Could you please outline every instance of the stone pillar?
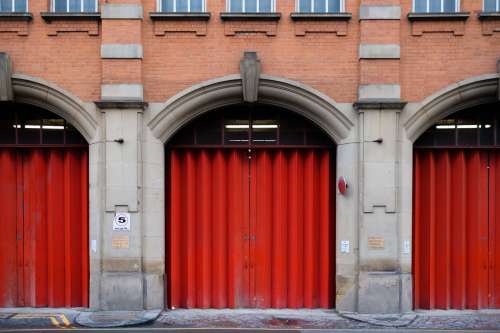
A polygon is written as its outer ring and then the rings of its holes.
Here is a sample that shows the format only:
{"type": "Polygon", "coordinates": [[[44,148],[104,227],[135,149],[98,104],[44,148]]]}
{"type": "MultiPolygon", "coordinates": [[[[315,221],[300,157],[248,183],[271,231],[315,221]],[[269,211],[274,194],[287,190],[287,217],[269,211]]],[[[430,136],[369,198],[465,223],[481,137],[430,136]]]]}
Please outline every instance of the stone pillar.
{"type": "Polygon", "coordinates": [[[400,112],[406,103],[398,102],[380,102],[359,102],[354,105],[359,112],[360,168],[359,182],[360,192],[360,211],[358,235],[359,245],[358,300],[357,309],[358,313],[399,313],[411,310],[411,298],[409,303],[405,292],[408,285],[409,273],[402,267],[401,254],[409,251],[409,243],[401,235],[400,226],[401,220],[399,199],[401,147],[399,126],[400,112]]]}
{"type": "Polygon", "coordinates": [[[103,114],[104,129],[103,133],[104,149],[104,197],[101,250],[100,308],[104,310],[141,310],[145,308],[144,269],[143,265],[142,180],[142,159],[141,144],[144,103],[142,77],[142,60],[143,56],[142,31],[143,8],[140,1],[124,1],[110,0],[101,6],[102,29],[102,43],[101,48],[102,72],[101,99],[96,103],[103,114]],[[118,212],[130,216],[130,230],[113,230],[113,220],[118,212]]]}

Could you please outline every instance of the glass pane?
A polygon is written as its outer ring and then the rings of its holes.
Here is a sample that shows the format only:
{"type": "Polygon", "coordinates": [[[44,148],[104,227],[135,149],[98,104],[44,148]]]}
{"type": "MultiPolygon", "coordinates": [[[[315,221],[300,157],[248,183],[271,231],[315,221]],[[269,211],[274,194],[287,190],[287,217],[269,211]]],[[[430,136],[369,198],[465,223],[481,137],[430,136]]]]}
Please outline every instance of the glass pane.
{"type": "Polygon", "coordinates": [[[191,0],[191,12],[202,12],[203,10],[203,0],[191,0]]]}
{"type": "Polygon", "coordinates": [[[328,0],[328,12],[339,12],[341,11],[340,4],[340,0],[328,0]]]}
{"type": "Polygon", "coordinates": [[[257,12],[257,0],[245,0],[245,12],[257,12]]]}
{"type": "Polygon", "coordinates": [[[63,119],[59,118],[51,118],[53,119],[48,118],[42,120],[42,135],[44,144],[64,144],[64,133],[65,123],[63,119]]]}
{"type": "Polygon", "coordinates": [[[259,11],[262,12],[272,12],[272,0],[260,0],[259,5],[259,11]]]}
{"type": "Polygon", "coordinates": [[[226,113],[224,124],[224,130],[225,144],[236,145],[241,144],[248,145],[249,137],[249,116],[248,111],[244,110],[232,110],[226,113]]]}
{"type": "Polygon", "coordinates": [[[209,113],[206,115],[199,118],[196,122],[196,131],[195,129],[196,144],[222,144],[222,127],[220,114],[214,113],[209,113]]]}
{"type": "Polygon", "coordinates": [[[312,0],[299,0],[299,12],[311,12],[312,0]]]}
{"type": "Polygon", "coordinates": [[[21,110],[21,112],[18,112],[19,121],[18,128],[18,133],[19,143],[24,144],[39,144],[41,140],[41,121],[39,112],[33,111],[25,111],[21,110]]]}
{"type": "Polygon", "coordinates": [[[429,11],[432,12],[441,12],[441,0],[429,0],[429,11]]]}
{"type": "Polygon", "coordinates": [[[15,11],[18,12],[27,12],[27,0],[16,0],[15,3],[15,11]]]}
{"type": "Polygon", "coordinates": [[[86,140],[83,137],[72,125],[68,124],[66,124],[66,144],[86,144],[86,140]]]}
{"type": "Polygon", "coordinates": [[[5,12],[11,12],[12,10],[12,1],[10,0],[0,0],[0,11],[5,12]]]}
{"type": "Polygon", "coordinates": [[[428,130],[416,140],[415,145],[416,146],[433,146],[434,144],[434,131],[432,130],[428,130]]]}
{"type": "Polygon", "coordinates": [[[260,145],[277,144],[278,134],[278,129],[279,125],[277,120],[278,116],[277,112],[271,110],[263,109],[253,113],[252,132],[252,143],[260,145]]]}
{"type": "Polygon", "coordinates": [[[179,12],[188,12],[188,0],[177,0],[176,5],[176,11],[179,12]]]}
{"type": "Polygon", "coordinates": [[[326,11],[326,5],[325,0],[315,0],[314,3],[314,12],[316,12],[321,13],[326,11]]]}
{"type": "Polygon", "coordinates": [[[305,141],[304,119],[292,113],[281,113],[280,118],[280,145],[304,145],[305,141]]]}
{"type": "Polygon", "coordinates": [[[484,123],[480,125],[480,145],[494,145],[494,131],[493,122],[482,122],[484,123]]]}
{"type": "Polygon", "coordinates": [[[95,12],[97,11],[95,7],[95,0],[84,0],[84,12],[95,12]]]}
{"type": "Polygon", "coordinates": [[[427,0],[414,0],[415,2],[415,12],[426,12],[427,10],[427,0]]]}
{"type": "Polygon", "coordinates": [[[161,6],[162,11],[167,12],[173,12],[174,10],[174,0],[162,0],[162,8],[161,6]]]}
{"type": "Polygon", "coordinates": [[[233,12],[242,12],[242,1],[244,0],[230,0],[230,11],[233,12]]]}
{"type": "Polygon", "coordinates": [[[69,0],[69,11],[72,12],[81,12],[81,0],[69,0]]]}
{"type": "Polygon", "coordinates": [[[330,140],[329,139],[324,133],[320,131],[314,130],[315,131],[310,131],[306,132],[306,144],[311,145],[326,145],[330,144],[330,140]]]}
{"type": "Polygon", "coordinates": [[[455,12],[455,0],[443,0],[443,8],[444,12],[455,12]]]}
{"type": "Polygon", "coordinates": [[[174,145],[179,145],[194,144],[194,130],[192,126],[186,126],[188,127],[182,129],[178,132],[177,132],[173,138],[169,143],[169,144],[174,145]]]}
{"type": "Polygon", "coordinates": [[[496,10],[496,1],[494,0],[484,0],[484,11],[489,12],[495,12],[496,10]]]}
{"type": "Polygon", "coordinates": [[[54,11],[59,12],[66,12],[67,10],[67,4],[66,0],[54,0],[54,11]]]}
{"type": "Polygon", "coordinates": [[[15,119],[15,112],[12,110],[3,110],[0,113],[0,144],[11,144],[15,143],[15,132],[16,128],[15,119]]]}

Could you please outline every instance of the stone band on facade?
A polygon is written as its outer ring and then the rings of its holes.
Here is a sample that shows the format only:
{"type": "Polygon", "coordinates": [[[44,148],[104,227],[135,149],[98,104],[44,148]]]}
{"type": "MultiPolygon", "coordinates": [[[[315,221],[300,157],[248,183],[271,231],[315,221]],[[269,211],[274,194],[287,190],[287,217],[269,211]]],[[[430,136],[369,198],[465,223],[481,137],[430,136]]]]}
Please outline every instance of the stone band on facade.
{"type": "Polygon", "coordinates": [[[101,44],[101,59],[143,59],[143,49],[142,45],[138,44],[101,44]]]}
{"type": "Polygon", "coordinates": [[[141,5],[133,4],[101,4],[101,19],[143,19],[143,8],[141,5]]]}
{"type": "Polygon", "coordinates": [[[388,99],[399,100],[401,95],[401,90],[399,84],[368,84],[364,85],[360,85],[358,92],[359,100],[372,99],[388,99]]]}
{"type": "Polygon", "coordinates": [[[359,55],[360,59],[400,59],[400,45],[396,44],[360,44],[359,55]]]}
{"type": "Polygon", "coordinates": [[[394,6],[372,5],[361,5],[360,8],[360,20],[400,20],[401,14],[401,6],[394,6]]]}
{"type": "Polygon", "coordinates": [[[143,101],[143,84],[103,84],[101,87],[101,98],[103,101],[108,100],[114,100],[143,101]]]}

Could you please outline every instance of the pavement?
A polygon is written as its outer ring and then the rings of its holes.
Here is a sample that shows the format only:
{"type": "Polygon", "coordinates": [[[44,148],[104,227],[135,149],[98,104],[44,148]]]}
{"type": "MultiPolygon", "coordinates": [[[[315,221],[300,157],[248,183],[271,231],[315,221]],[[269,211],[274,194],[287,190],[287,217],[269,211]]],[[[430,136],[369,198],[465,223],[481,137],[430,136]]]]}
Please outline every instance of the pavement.
{"type": "Polygon", "coordinates": [[[75,332],[108,332],[112,330],[118,331],[143,332],[170,331],[181,332],[228,332],[233,331],[258,332],[379,332],[430,332],[500,332],[500,310],[458,311],[418,311],[400,315],[363,315],[351,313],[339,313],[333,310],[246,309],[230,310],[203,310],[199,309],[187,310],[181,309],[165,311],[158,310],[144,311],[111,311],[93,312],[87,309],[61,309],[5,308],[0,310],[0,332],[50,332],[70,329],[75,332]]]}

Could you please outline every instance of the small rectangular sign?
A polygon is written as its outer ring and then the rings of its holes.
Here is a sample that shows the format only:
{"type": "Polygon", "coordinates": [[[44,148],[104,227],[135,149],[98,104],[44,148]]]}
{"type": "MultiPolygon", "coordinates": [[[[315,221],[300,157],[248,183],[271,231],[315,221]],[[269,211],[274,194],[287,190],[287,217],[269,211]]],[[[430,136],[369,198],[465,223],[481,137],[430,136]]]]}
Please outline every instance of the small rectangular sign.
{"type": "Polygon", "coordinates": [[[113,220],[113,231],[130,231],[131,227],[130,218],[130,214],[128,213],[124,213],[120,212],[115,214],[115,216],[113,220]]]}
{"type": "Polygon", "coordinates": [[[350,244],[349,240],[341,240],[341,253],[349,253],[350,249],[350,244]]]}
{"type": "Polygon", "coordinates": [[[368,247],[372,249],[384,249],[385,247],[385,241],[383,237],[368,237],[368,247]]]}
{"type": "Polygon", "coordinates": [[[410,241],[408,240],[404,240],[403,245],[403,253],[406,254],[410,254],[411,250],[411,248],[410,241]]]}
{"type": "Polygon", "coordinates": [[[112,236],[112,248],[117,249],[128,249],[129,247],[129,236],[127,235],[116,235],[112,236]]]}

